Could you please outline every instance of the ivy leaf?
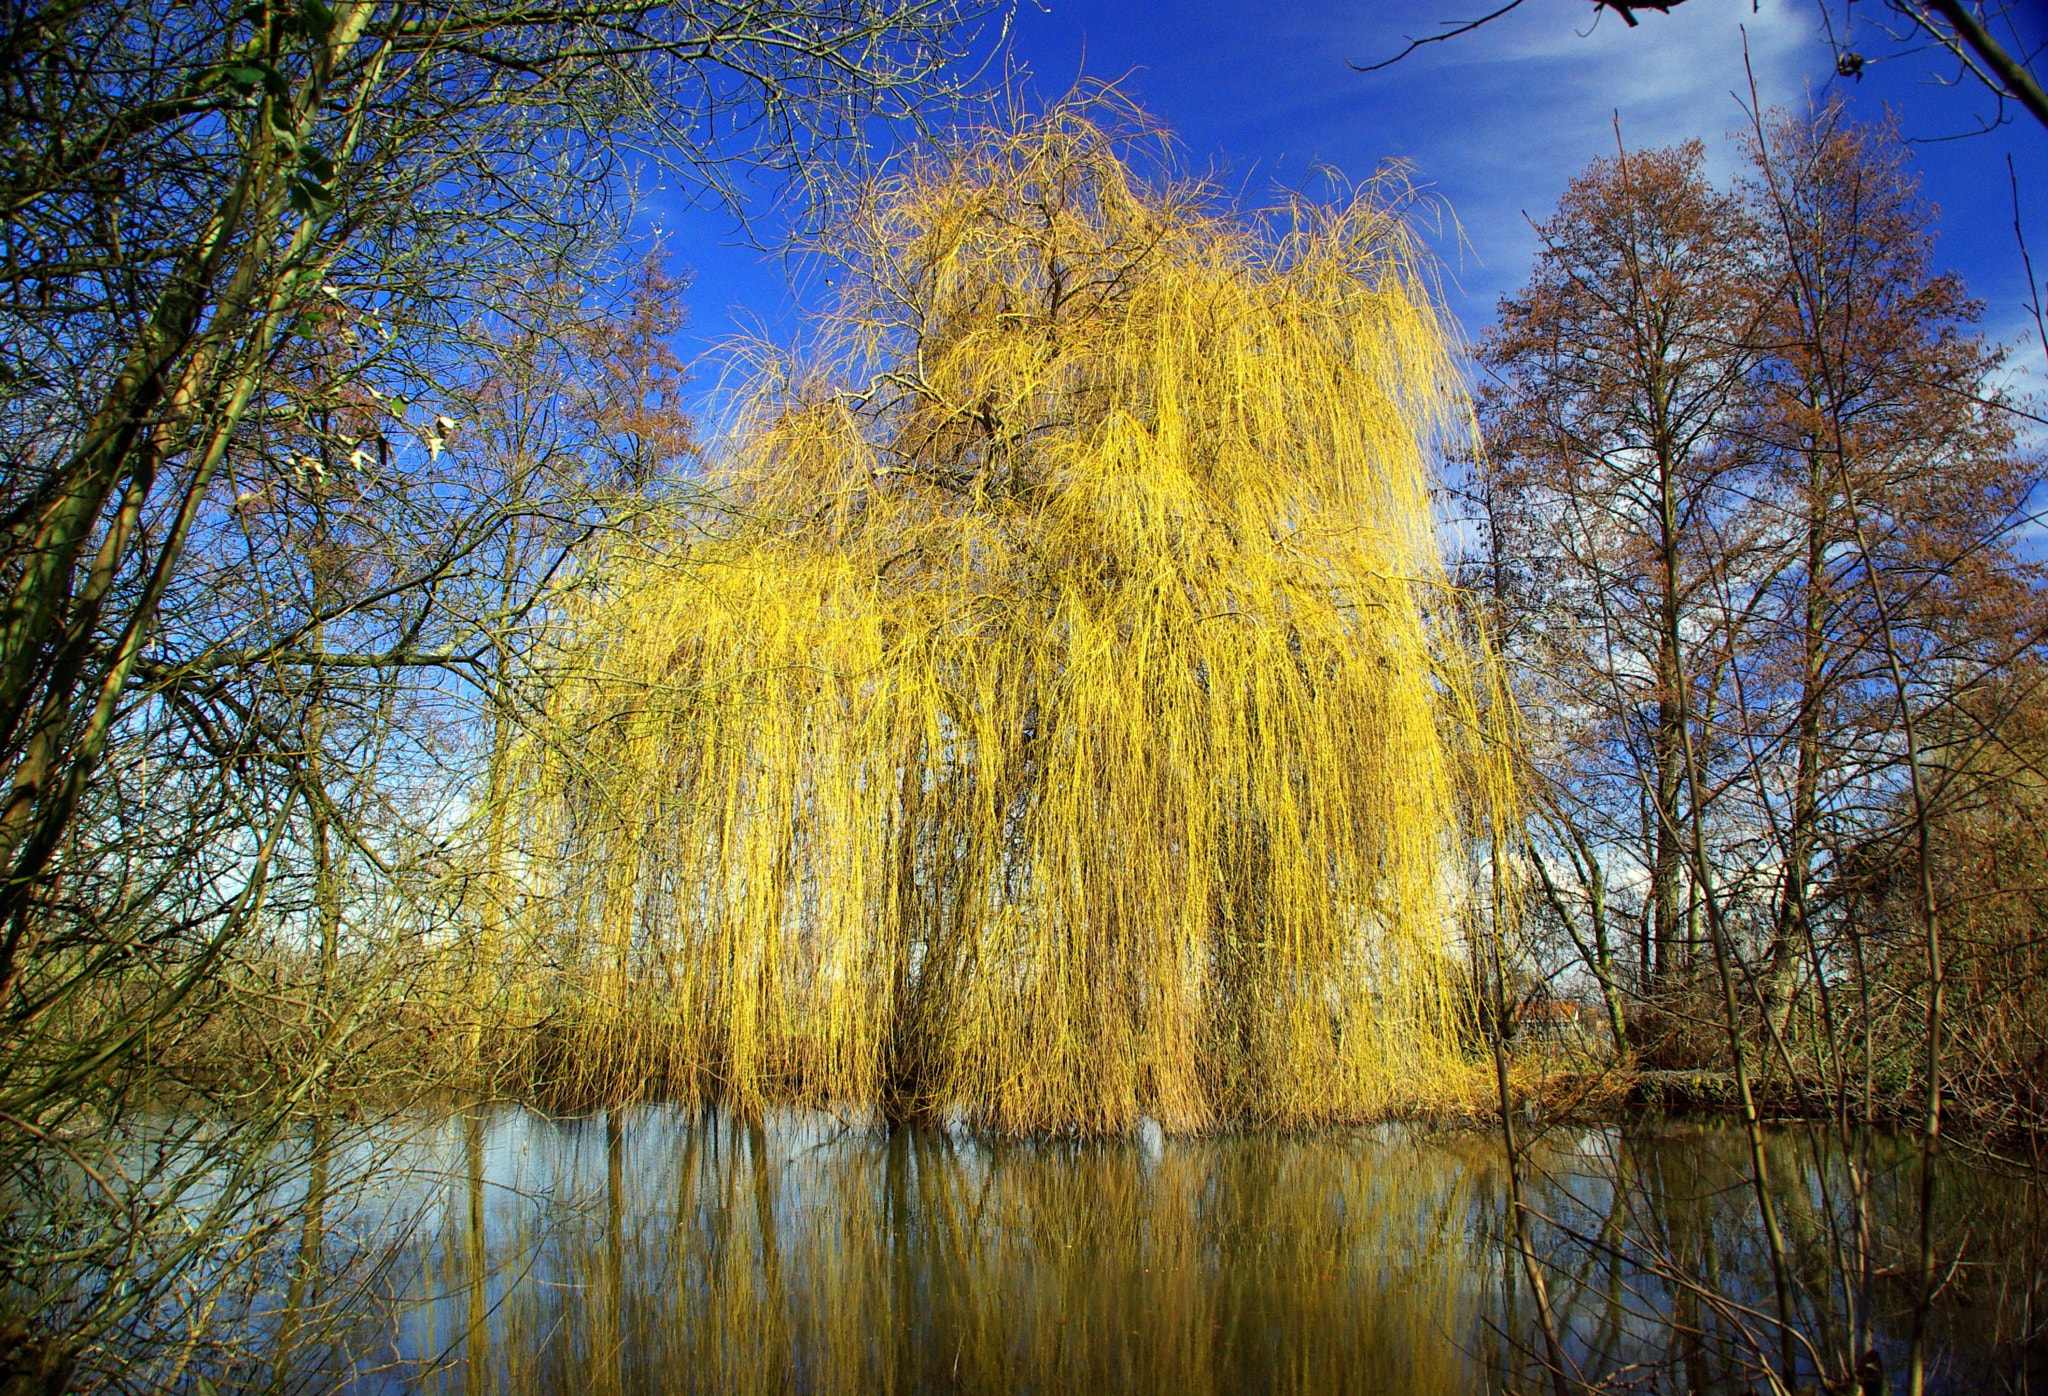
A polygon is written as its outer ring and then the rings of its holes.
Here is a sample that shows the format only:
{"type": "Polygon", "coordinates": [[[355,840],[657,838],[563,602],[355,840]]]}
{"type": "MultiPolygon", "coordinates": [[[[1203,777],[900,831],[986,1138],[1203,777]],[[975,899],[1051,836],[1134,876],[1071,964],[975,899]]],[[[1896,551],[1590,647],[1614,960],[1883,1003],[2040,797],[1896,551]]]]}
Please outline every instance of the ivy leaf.
{"type": "Polygon", "coordinates": [[[284,100],[290,94],[286,78],[272,65],[259,61],[239,61],[229,64],[223,71],[223,76],[228,83],[246,92],[260,86],[273,97],[284,100]]]}
{"type": "Polygon", "coordinates": [[[296,26],[309,38],[324,40],[330,35],[335,23],[334,11],[322,0],[301,0],[296,26]]]}
{"type": "Polygon", "coordinates": [[[324,183],[309,174],[301,174],[293,179],[289,190],[288,201],[291,207],[305,216],[317,218],[324,217],[330,212],[336,201],[334,196],[324,183]]]}

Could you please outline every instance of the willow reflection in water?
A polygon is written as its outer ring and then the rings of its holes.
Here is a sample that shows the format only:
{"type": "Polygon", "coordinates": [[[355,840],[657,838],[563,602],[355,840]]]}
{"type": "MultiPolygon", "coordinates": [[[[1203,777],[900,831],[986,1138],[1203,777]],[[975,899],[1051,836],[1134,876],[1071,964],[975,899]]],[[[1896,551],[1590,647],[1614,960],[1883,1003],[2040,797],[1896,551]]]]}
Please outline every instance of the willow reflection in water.
{"type": "MultiPolygon", "coordinates": [[[[651,1108],[587,1120],[550,1120],[515,1110],[457,1116],[420,1146],[449,1182],[411,1243],[393,1299],[394,1331],[358,1350],[398,1350],[356,1388],[511,1393],[1172,1392],[1358,1393],[1531,1389],[1540,1378],[1514,1340],[1534,1333],[1505,1235],[1498,1144],[1480,1132],[1427,1133],[1399,1127],[1288,1139],[1257,1136],[1117,1144],[999,1143],[845,1128],[816,1114],[749,1122],[651,1108]]],[[[1533,1203],[1555,1226],[1539,1233],[1554,1269],[1553,1298],[1584,1379],[1657,1390],[1739,1389],[1744,1303],[1761,1312],[1772,1290],[1741,1185],[1741,1141],[1712,1126],[1555,1133],[1539,1150],[1533,1203]],[[1674,1265],[1732,1299],[1717,1306],[1657,1271],[1674,1265]]],[[[1904,1300],[1834,1279],[1827,1136],[1787,1131],[1777,1138],[1795,1241],[1814,1299],[1801,1324],[1819,1334],[1849,1299],[1885,1315],[1904,1300]]],[[[1944,1385],[1970,1390],[2022,1361],[2005,1330],[2029,1323],[2023,1295],[1943,1313],[1944,1385]]],[[[1988,1254],[2018,1257],[2018,1235],[1996,1235],[2001,1210],[1990,1191],[1972,1202],[1971,1234],[1988,1254]]],[[[1909,1200],[1877,1187],[1873,1226],[1910,1221],[1909,1200]]],[[[1957,1285],[1992,1298],[2002,1275],[1966,1258],[1957,1285]]]]}

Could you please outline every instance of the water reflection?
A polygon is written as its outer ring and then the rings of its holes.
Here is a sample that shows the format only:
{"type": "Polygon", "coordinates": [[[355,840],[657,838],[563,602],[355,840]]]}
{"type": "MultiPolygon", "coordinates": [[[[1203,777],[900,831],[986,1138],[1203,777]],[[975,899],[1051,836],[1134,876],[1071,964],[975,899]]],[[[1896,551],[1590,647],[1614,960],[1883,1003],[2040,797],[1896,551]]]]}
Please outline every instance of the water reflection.
{"type": "MultiPolygon", "coordinates": [[[[415,1225],[376,1305],[332,1349],[359,1391],[651,1393],[1410,1393],[1546,1388],[1529,1355],[1534,1320],[1505,1236],[1500,1149],[1487,1134],[1388,1128],[1333,1134],[1078,1144],[974,1141],[937,1132],[856,1130],[818,1113],[746,1121],[653,1108],[567,1121],[507,1108],[437,1122],[384,1171],[389,1216],[415,1225]]],[[[1554,1133],[1536,1148],[1530,1194],[1568,1351],[1583,1381],[1659,1391],[1742,1390],[1745,1353],[1777,1350],[1771,1282],[1734,1134],[1695,1124],[1554,1133]]],[[[1907,1293],[1885,1238],[1910,1233],[1911,1188],[1905,1146],[1866,1138],[1851,1157],[1824,1131],[1779,1131],[1771,1152],[1800,1293],[1797,1331],[1818,1352],[1872,1342],[1897,1372],[1907,1293]],[[1852,1157],[1869,1173],[1861,1195],[1844,1186],[1852,1157]],[[1874,1265],[1851,1264],[1856,1236],[1868,1237],[1874,1265]]],[[[1951,1238],[1959,1264],[1937,1322],[1944,1364],[1935,1390],[1993,1390],[2022,1381],[2039,1237],[2022,1195],[1977,1178],[1951,1238]]],[[[318,1245],[317,1207],[303,1227],[318,1245]]]]}

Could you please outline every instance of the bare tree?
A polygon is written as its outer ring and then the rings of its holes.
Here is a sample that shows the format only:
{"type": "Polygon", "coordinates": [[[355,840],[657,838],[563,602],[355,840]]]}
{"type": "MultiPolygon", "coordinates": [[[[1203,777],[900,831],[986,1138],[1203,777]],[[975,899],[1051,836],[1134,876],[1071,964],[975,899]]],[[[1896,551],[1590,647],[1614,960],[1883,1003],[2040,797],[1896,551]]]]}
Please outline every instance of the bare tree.
{"type": "Polygon", "coordinates": [[[437,849],[419,781],[381,787],[368,773],[425,770],[445,739],[430,677],[486,693],[494,650],[451,600],[537,520],[564,536],[559,502],[450,485],[476,326],[525,313],[504,269],[572,286],[600,277],[633,208],[634,159],[662,160],[700,191],[731,191],[737,171],[767,167],[802,176],[865,121],[943,93],[969,6],[943,0],[714,5],[281,3],[156,6],[119,0],[52,1],[11,15],[0,43],[0,140],[7,148],[0,255],[0,873],[0,1168],[15,1196],[64,1208],[65,1165],[105,1180],[90,1242],[30,1200],[9,1215],[6,1310],[31,1336],[9,1347],[7,1376],[61,1383],[81,1346],[132,1317],[178,1263],[148,1239],[162,1199],[209,1177],[217,1240],[255,1189],[262,1141],[315,1091],[361,1014],[326,1006],[240,1146],[155,1152],[157,1173],[121,1172],[120,1126],[173,1017],[196,1032],[265,937],[308,935],[334,972],[350,866],[378,891],[409,865],[420,917],[445,918],[458,877],[437,849]]]}

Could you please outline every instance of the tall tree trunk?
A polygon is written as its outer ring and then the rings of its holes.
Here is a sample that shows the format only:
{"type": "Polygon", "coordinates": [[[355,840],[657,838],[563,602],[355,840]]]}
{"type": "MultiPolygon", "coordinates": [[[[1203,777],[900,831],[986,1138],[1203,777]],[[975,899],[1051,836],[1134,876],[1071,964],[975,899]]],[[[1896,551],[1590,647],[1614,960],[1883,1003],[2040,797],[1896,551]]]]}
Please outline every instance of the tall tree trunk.
{"type": "Polygon", "coordinates": [[[1786,860],[1765,984],[1767,1016],[1772,1033],[1783,1040],[1795,1005],[1798,973],[1811,938],[1810,920],[1812,864],[1818,838],[1819,790],[1823,766],[1822,733],[1826,695],[1830,606],[1826,574],[1830,507],[1824,455],[1816,448],[1808,449],[1805,575],[1802,599],[1802,664],[1795,781],[1786,846],[1786,860]]]}
{"type": "Polygon", "coordinates": [[[1654,992],[1667,995],[1684,976],[1682,943],[1688,936],[1683,908],[1688,896],[1681,884],[1682,841],[1678,800],[1685,768],[1687,708],[1685,703],[1680,590],[1680,524],[1676,464],[1665,421],[1664,383],[1651,383],[1650,415],[1653,425],[1657,475],[1658,614],[1656,639],[1657,727],[1655,738],[1655,849],[1651,893],[1655,943],[1654,992]]]}

